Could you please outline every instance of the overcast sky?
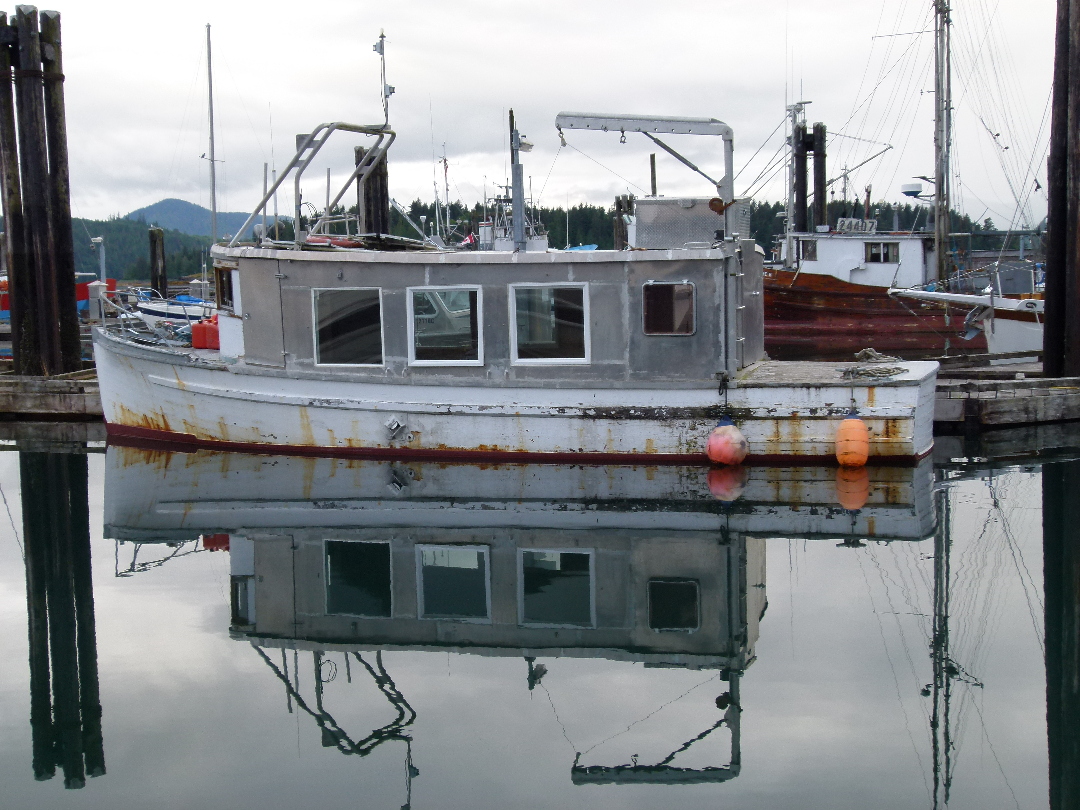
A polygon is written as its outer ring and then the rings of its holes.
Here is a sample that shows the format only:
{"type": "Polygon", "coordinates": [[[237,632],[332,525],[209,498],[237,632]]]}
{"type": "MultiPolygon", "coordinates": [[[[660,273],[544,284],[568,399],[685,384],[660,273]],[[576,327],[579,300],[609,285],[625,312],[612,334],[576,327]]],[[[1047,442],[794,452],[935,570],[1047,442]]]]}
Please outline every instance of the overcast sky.
{"type": "MultiPolygon", "coordinates": [[[[553,118],[561,110],[717,117],[735,129],[737,194],[753,191],[757,199],[778,200],[784,197],[783,171],[752,184],[782,144],[785,103],[810,99],[807,118],[845,136],[829,140],[829,178],[891,144],[892,150],[851,175],[851,197],[871,183],[873,199],[902,200],[898,187],[918,174],[932,175],[933,35],[931,0],[803,2],[706,0],[550,2],[539,4],[405,0],[377,3],[326,0],[309,4],[217,2],[155,3],[70,0],[61,5],[74,214],[92,219],[122,214],[170,196],[209,206],[206,119],[205,24],[212,24],[220,210],[249,210],[257,203],[264,161],[282,167],[292,155],[294,135],[325,121],[380,123],[378,57],[371,48],[382,28],[387,34],[388,82],[398,88],[391,100],[391,123],[399,136],[391,152],[390,192],[399,201],[433,197],[433,155],[447,154],[450,198],[473,203],[507,176],[506,113],[511,106],[536,149],[524,157],[534,196],[550,206],[587,202],[610,205],[616,193],[648,193],[650,143],[641,136],[572,131],[561,151],[553,118]]],[[[970,215],[1005,224],[1023,209],[1036,221],[1045,214],[1045,197],[1034,182],[1045,183],[1055,4],[1049,0],[954,0],[954,68],[956,205],[970,215]]],[[[658,157],[659,193],[709,195],[709,184],[662,153],[658,157]]],[[[353,143],[344,139],[312,168],[305,198],[323,200],[327,167],[345,179],[353,143]]],[[[709,137],[681,136],[670,141],[715,177],[722,173],[720,143],[709,137]]],[[[283,212],[291,209],[291,193],[279,201],[283,212]]]]}

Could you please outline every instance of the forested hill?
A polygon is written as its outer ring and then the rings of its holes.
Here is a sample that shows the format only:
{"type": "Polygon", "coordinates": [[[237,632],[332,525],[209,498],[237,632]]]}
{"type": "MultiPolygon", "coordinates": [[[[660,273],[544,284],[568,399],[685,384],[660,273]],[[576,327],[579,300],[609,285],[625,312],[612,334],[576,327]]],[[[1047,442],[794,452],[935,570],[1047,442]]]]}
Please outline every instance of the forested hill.
{"type": "MultiPolygon", "coordinates": [[[[76,219],[72,220],[76,271],[98,273],[99,263],[98,255],[91,242],[91,237],[104,237],[107,274],[111,277],[130,280],[149,280],[149,239],[147,222],[122,218],[115,218],[103,221],[76,219]]],[[[210,244],[210,236],[194,236],[172,229],[164,229],[167,273],[172,279],[201,273],[203,257],[210,244]]]]}
{"type": "MultiPolygon", "coordinates": [[[[175,230],[187,234],[210,237],[211,233],[211,213],[209,209],[183,200],[168,198],[125,215],[128,220],[139,220],[162,228],[175,230]]],[[[231,212],[218,212],[217,217],[218,236],[235,234],[247,219],[249,213],[231,212]]]]}

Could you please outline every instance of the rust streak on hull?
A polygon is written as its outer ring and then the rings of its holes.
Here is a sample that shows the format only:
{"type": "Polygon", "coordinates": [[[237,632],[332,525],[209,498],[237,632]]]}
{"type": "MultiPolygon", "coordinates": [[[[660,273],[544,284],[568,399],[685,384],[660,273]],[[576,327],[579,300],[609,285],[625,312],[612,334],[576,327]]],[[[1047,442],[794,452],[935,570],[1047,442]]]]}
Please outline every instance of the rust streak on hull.
{"type": "MultiPolygon", "coordinates": [[[[493,463],[522,464],[569,464],[647,466],[693,465],[712,466],[704,452],[674,453],[540,452],[531,452],[488,448],[480,449],[441,446],[435,450],[404,446],[396,447],[333,447],[225,441],[204,438],[187,433],[179,433],[109,422],[106,427],[110,445],[187,452],[200,448],[253,454],[316,457],[377,459],[398,459],[417,462],[467,460],[493,463]]],[[[748,456],[745,464],[763,466],[837,466],[834,456],[802,456],[778,453],[748,456]]],[[[920,457],[872,456],[868,464],[886,466],[915,466],[920,457]]]]}

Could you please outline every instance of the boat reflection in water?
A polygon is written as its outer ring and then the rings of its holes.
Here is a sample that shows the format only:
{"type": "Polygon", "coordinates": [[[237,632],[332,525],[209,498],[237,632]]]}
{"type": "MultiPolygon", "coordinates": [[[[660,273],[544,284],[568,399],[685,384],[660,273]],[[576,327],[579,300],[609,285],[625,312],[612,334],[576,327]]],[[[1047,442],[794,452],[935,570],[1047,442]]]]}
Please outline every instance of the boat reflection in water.
{"type": "Polygon", "coordinates": [[[398,463],[212,453],[173,454],[110,446],[106,462],[105,536],[121,542],[202,542],[230,547],[233,638],[247,640],[282,682],[288,699],[321,726],[324,744],[362,757],[384,742],[404,741],[409,779],[414,775],[409,729],[417,715],[382,664],[384,651],[436,651],[524,658],[523,687],[536,689],[554,658],[599,658],[662,667],[716,670],[727,685],[715,701],[721,717],[687,729],[685,741],[659,762],[606,765],[575,758],[570,775],[576,784],[628,782],[689,783],[726,781],[741,771],[739,681],[752,661],[765,606],[765,537],[823,538],[854,546],[867,541],[923,540],[935,532],[932,467],[871,468],[853,482],[830,468],[722,470],[688,467],[485,466],[398,463]],[[396,712],[393,721],[357,739],[341,728],[323,703],[323,684],[338,674],[341,655],[350,682],[355,670],[370,677],[396,712]],[[676,764],[676,756],[723,727],[731,737],[729,761],[692,768],[676,764]],[[300,653],[311,653],[311,669],[300,665],[300,653]],[[314,694],[304,697],[299,668],[314,694]]]}

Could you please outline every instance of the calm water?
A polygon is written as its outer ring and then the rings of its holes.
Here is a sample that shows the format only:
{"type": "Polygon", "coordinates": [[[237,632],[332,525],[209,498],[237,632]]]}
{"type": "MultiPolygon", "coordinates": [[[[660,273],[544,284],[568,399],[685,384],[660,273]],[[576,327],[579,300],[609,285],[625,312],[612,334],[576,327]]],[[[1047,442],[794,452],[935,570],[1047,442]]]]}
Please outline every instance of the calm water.
{"type": "Polygon", "coordinates": [[[457,467],[159,454],[112,448],[83,455],[0,452],[0,645],[0,802],[4,808],[133,808],[353,806],[392,808],[704,807],[753,808],[1040,808],[1048,806],[1041,467],[874,470],[868,482],[840,482],[845,497],[866,501],[857,512],[839,508],[833,470],[753,470],[748,477],[708,481],[704,470],[457,467]],[[28,570],[33,598],[42,600],[33,656],[28,631],[28,570]],[[93,599],[83,570],[87,483],[93,599]],[[73,791],[80,769],[96,771],[106,770],[73,791]]]}

